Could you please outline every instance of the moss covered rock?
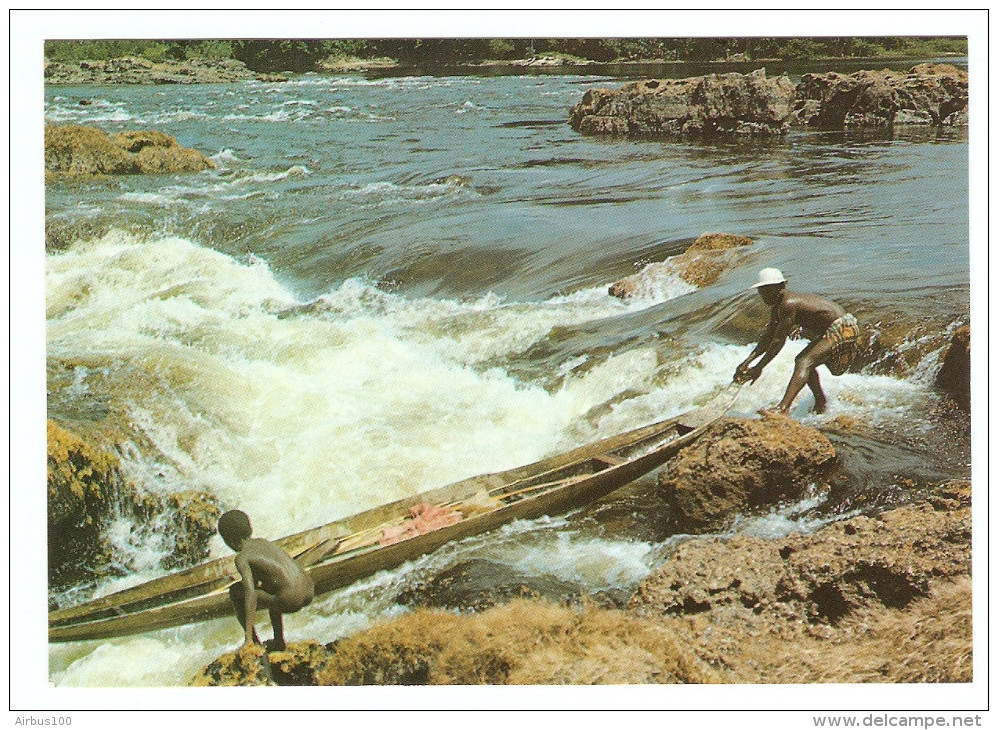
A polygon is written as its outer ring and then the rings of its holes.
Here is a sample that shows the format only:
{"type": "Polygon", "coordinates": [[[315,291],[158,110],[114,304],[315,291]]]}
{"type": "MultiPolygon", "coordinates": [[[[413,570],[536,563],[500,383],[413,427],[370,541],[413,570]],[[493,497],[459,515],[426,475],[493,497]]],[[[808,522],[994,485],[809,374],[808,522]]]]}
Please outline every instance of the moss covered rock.
{"type": "Polygon", "coordinates": [[[108,522],[122,482],[118,469],[118,458],[113,453],[94,447],[50,420],[47,426],[48,541],[48,560],[50,581],[57,585],[70,583],[87,578],[110,560],[110,549],[100,534],[108,522]]]}
{"type": "Polygon", "coordinates": [[[108,135],[97,129],[75,125],[45,125],[45,168],[47,180],[100,175],[151,174],[195,172],[213,168],[214,164],[200,152],[180,146],[174,138],[157,131],[140,131],[124,132],[108,135]]]}
{"type": "Polygon", "coordinates": [[[241,646],[237,651],[224,654],[198,673],[191,682],[191,686],[267,686],[276,684],[272,676],[267,654],[263,647],[253,644],[241,646]]]}

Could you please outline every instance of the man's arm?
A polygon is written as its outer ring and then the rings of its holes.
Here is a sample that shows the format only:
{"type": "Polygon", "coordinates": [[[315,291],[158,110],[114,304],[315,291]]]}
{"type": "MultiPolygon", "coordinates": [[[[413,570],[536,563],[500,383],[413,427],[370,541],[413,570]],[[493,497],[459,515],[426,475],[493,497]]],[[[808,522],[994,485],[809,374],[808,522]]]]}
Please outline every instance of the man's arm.
{"type": "Polygon", "coordinates": [[[245,639],[244,644],[254,644],[255,611],[257,604],[257,598],[254,578],[249,560],[244,554],[240,553],[235,560],[235,564],[241,575],[244,601],[244,617],[245,639]]]}
{"type": "Polygon", "coordinates": [[[774,359],[782,349],[792,329],[793,323],[793,313],[789,308],[774,308],[769,322],[761,337],[759,342],[750,355],[736,368],[735,381],[750,380],[754,383],[761,374],[765,366],[774,359]],[[759,355],[765,355],[753,368],[749,366],[759,355]]]}

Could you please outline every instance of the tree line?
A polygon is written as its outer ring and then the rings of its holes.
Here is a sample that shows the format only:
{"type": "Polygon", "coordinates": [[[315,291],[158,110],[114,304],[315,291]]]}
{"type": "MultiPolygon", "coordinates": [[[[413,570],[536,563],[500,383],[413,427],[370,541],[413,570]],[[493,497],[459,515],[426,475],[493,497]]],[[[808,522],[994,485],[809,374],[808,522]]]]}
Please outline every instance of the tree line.
{"type": "Polygon", "coordinates": [[[140,56],[151,60],[238,59],[252,70],[263,72],[284,71],[301,72],[317,69],[324,60],[388,58],[403,66],[438,66],[520,59],[552,55],[577,60],[598,62],[655,61],[701,63],[720,60],[804,60],[818,58],[853,58],[887,56],[925,56],[937,54],[967,54],[967,39],[962,37],[847,37],[659,38],[449,38],[305,40],[51,40],[45,42],[45,57],[52,61],[104,60],[127,56],[140,56]]]}

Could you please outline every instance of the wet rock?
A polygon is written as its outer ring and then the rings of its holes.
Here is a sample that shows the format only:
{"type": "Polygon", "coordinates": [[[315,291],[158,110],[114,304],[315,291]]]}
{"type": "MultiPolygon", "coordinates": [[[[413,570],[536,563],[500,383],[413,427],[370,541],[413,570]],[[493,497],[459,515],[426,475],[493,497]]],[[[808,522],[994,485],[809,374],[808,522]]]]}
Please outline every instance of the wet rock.
{"type": "Polygon", "coordinates": [[[827,438],[818,431],[787,418],[776,416],[761,420],[725,419],[711,427],[705,435],[679,453],[659,475],[659,488],[671,508],[678,532],[695,533],[721,528],[736,515],[801,497],[810,485],[825,478],[834,463],[835,452],[827,438]]]}
{"type": "Polygon", "coordinates": [[[281,83],[286,82],[290,79],[285,75],[269,73],[269,74],[265,73],[256,75],[256,80],[266,83],[281,83]]]}
{"type": "Polygon", "coordinates": [[[805,74],[795,89],[793,118],[795,123],[826,129],[840,130],[849,127],[882,128],[903,124],[940,126],[966,123],[967,89],[967,74],[952,66],[924,64],[913,68],[907,74],[888,71],[861,71],[850,74],[805,74]]]}
{"type": "Polygon", "coordinates": [[[272,676],[266,652],[262,646],[252,644],[242,646],[239,650],[222,655],[197,674],[190,683],[191,686],[271,686],[276,684],[272,676]]]}
{"type": "Polygon", "coordinates": [[[617,90],[590,89],[570,111],[569,122],[572,128],[585,134],[600,134],[642,136],[680,135],[709,137],[720,135],[773,136],[787,132],[794,87],[785,76],[774,79],[767,78],[763,68],[749,74],[732,73],[673,80],[651,80],[628,83],[617,90]]]}
{"type": "Polygon", "coordinates": [[[717,281],[723,271],[739,261],[730,251],[752,244],[752,239],[742,236],[720,233],[708,233],[697,238],[686,251],[663,262],[653,262],[637,273],[613,283],[608,290],[610,295],[625,298],[654,294],[663,284],[677,277],[688,284],[701,288],[708,286],[717,281]]]}
{"type": "Polygon", "coordinates": [[[909,312],[893,312],[873,311],[867,314],[856,312],[868,340],[858,354],[853,367],[870,373],[904,377],[912,375],[927,358],[940,357],[949,340],[946,332],[951,330],[952,322],[942,319],[915,318],[909,312]]]}
{"type": "Polygon", "coordinates": [[[953,336],[944,358],[942,367],[937,375],[935,382],[936,387],[949,395],[964,410],[970,411],[970,326],[966,325],[957,329],[953,336]]]}
{"type": "Polygon", "coordinates": [[[139,490],[120,474],[118,457],[113,446],[123,436],[107,432],[99,425],[76,434],[50,420],[48,426],[48,548],[49,583],[54,587],[88,581],[109,573],[114,556],[112,547],[105,536],[105,531],[113,519],[120,516],[132,517],[138,531],[157,529],[155,523],[165,518],[169,527],[170,551],[162,560],[165,569],[183,568],[208,558],[209,548],[221,510],[215,497],[204,492],[192,490],[165,495],[152,494],[139,490]]]}
{"type": "Polygon", "coordinates": [[[97,129],[73,125],[60,126],[45,125],[45,168],[47,181],[69,177],[88,177],[96,175],[149,174],[195,172],[213,168],[213,163],[200,152],[180,146],[174,138],[159,132],[125,132],[109,135],[97,129]]]}
{"type": "Polygon", "coordinates": [[[122,480],[118,471],[118,459],[113,453],[94,447],[51,421],[47,423],[48,544],[49,580],[54,585],[62,585],[88,579],[110,560],[110,548],[100,534],[108,522],[121,489],[122,480]]]}
{"type": "Polygon", "coordinates": [[[931,501],[888,511],[877,517],[861,516],[826,526],[812,534],[795,534],[776,541],[738,535],[728,540],[714,538],[687,541],[678,547],[666,564],[641,583],[627,606],[641,615],[710,613],[719,620],[736,613],[748,618],[757,616],[774,625],[790,626],[796,621],[833,625],[862,608],[870,606],[902,610],[914,601],[931,595],[933,582],[969,574],[971,541],[969,482],[953,482],[942,485],[931,501]]]}
{"type": "Polygon", "coordinates": [[[317,676],[328,660],[328,653],[325,647],[315,641],[290,642],[285,650],[268,652],[268,659],[271,676],[276,684],[288,686],[317,686],[317,676]]]}
{"type": "Polygon", "coordinates": [[[164,567],[168,569],[183,568],[200,562],[208,557],[210,551],[209,543],[215,533],[218,520],[222,513],[216,497],[207,493],[198,491],[186,491],[171,494],[164,498],[160,509],[176,515],[174,525],[175,529],[173,549],[171,553],[165,560],[164,567]]]}
{"type": "Polygon", "coordinates": [[[518,598],[542,598],[563,603],[578,597],[581,592],[576,585],[547,576],[526,576],[513,567],[485,560],[475,559],[460,563],[435,576],[428,582],[403,592],[396,599],[401,605],[446,608],[479,611],[518,598]]]}
{"type": "Polygon", "coordinates": [[[569,124],[580,133],[625,136],[661,136],[674,135],[711,137],[721,135],[771,136],[784,134],[792,125],[841,130],[848,128],[891,128],[897,125],[949,126],[966,124],[967,73],[949,65],[922,64],[905,73],[865,70],[850,74],[805,74],[796,87],[784,76],[774,79],[767,78],[763,68],[747,75],[733,73],[672,80],[651,80],[628,83],[616,90],[590,89],[570,111],[569,124]]]}

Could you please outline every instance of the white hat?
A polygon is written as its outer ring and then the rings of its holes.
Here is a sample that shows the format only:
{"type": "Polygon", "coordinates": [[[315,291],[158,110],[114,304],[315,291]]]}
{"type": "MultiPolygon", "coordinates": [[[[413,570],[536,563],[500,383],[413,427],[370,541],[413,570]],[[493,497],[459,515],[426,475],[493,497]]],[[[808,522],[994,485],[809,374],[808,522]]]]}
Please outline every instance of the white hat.
{"type": "Polygon", "coordinates": [[[787,282],[780,270],[775,268],[765,268],[759,271],[759,281],[750,288],[756,288],[765,286],[776,285],[787,282]]]}

